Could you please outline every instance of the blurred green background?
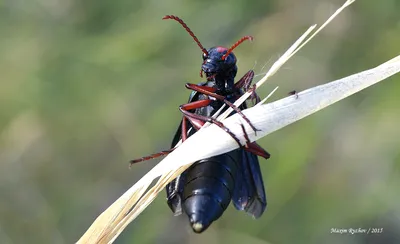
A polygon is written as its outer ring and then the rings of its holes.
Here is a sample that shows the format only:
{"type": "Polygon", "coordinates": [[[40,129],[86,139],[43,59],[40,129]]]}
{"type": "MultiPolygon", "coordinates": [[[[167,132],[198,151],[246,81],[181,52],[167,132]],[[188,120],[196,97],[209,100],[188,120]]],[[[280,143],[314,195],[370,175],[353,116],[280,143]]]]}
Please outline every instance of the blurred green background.
{"type": "MultiPolygon", "coordinates": [[[[245,43],[234,51],[239,61],[239,77],[252,68],[260,75],[313,23],[322,24],[345,0],[268,0],[256,1],[234,0],[211,1],[75,0],[2,0],[0,6],[0,243],[73,243],[81,236],[100,213],[159,161],[155,160],[128,168],[128,160],[168,148],[181,116],[177,106],[186,102],[190,92],[183,87],[185,82],[200,83],[201,51],[177,22],[160,20],[165,14],[174,14],[183,18],[207,48],[218,45],[229,46],[244,35],[254,35],[254,41],[245,43]]],[[[269,201],[268,210],[257,221],[231,207],[203,235],[192,234],[186,217],[174,217],[165,203],[165,192],[135,221],[125,230],[115,243],[272,243],[400,243],[400,148],[399,107],[400,75],[396,75],[339,103],[270,135],[258,142],[272,154],[270,161],[260,160],[269,201]],[[331,228],[383,228],[384,234],[331,234],[331,228]]],[[[265,97],[276,85],[281,87],[272,99],[284,97],[291,90],[298,91],[374,67],[400,53],[400,4],[399,0],[371,1],[359,0],[344,12],[296,56],[258,92],[265,97]]]]}

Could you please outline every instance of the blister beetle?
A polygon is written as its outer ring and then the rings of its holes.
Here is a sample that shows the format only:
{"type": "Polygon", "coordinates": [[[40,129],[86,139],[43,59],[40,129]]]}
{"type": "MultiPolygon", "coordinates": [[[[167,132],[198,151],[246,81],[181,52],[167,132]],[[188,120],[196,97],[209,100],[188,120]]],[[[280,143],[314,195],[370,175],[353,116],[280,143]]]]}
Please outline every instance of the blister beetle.
{"type": "MultiPolygon", "coordinates": [[[[242,117],[255,131],[257,130],[240,111],[248,106],[244,103],[239,108],[232,104],[246,91],[255,89],[250,87],[254,74],[253,70],[248,71],[238,82],[234,83],[234,79],[237,73],[236,57],[232,51],[246,40],[252,40],[252,36],[244,36],[229,48],[218,46],[206,50],[183,20],[173,15],[167,15],[162,19],[172,19],[181,24],[192,37],[203,52],[203,61],[200,73],[201,78],[205,73],[206,81],[199,84],[186,84],[186,88],[192,90],[188,103],[182,105],[178,108],[184,115],[172,142],[172,149],[131,161],[132,164],[167,154],[172,151],[180,140],[184,141],[203,126],[207,122],[214,123],[232,136],[239,143],[240,148],[224,154],[198,161],[170,183],[166,187],[168,205],[176,216],[183,212],[187,214],[192,228],[196,233],[200,233],[209,227],[211,223],[219,218],[227,208],[231,200],[237,209],[246,211],[255,218],[261,217],[267,205],[263,181],[257,156],[261,156],[268,160],[271,155],[254,142],[250,143],[248,139],[246,145],[242,146],[234,134],[220,122],[211,117],[225,104],[234,109],[234,113],[239,113],[242,117]]],[[[259,102],[258,96],[253,92],[252,98],[259,102]]]]}

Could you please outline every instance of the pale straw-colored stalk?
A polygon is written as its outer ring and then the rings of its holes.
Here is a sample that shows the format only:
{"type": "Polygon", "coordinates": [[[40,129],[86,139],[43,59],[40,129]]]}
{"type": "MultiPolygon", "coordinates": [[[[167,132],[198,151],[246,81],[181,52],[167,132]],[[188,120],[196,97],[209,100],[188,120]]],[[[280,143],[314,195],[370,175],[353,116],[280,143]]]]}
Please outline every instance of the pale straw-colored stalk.
{"type": "MultiPolygon", "coordinates": [[[[203,128],[190,137],[165,158],[144,176],[99,216],[77,243],[112,243],[126,227],[132,221],[150,204],[169,182],[178,176],[195,161],[224,153],[238,148],[237,143],[226,133],[215,125],[210,125],[203,128]],[[157,183],[151,189],[147,190],[152,182],[159,177],[157,183]]],[[[400,56],[374,68],[322,85],[308,89],[297,94],[265,105],[264,101],[251,108],[242,111],[256,128],[261,130],[256,134],[243,120],[238,114],[223,119],[227,114],[223,113],[219,118],[244,144],[245,140],[240,124],[243,124],[246,132],[252,142],[268,134],[320,110],[340,100],[393,75],[400,71],[400,56]]],[[[316,26],[312,26],[270,69],[264,77],[257,84],[257,88],[262,84],[272,75],[295,53],[316,34],[316,32],[304,42],[303,41],[316,26]]],[[[330,20],[355,0],[349,0],[337,11],[327,21],[318,31],[322,29],[330,20]]],[[[251,93],[245,93],[234,105],[239,105],[249,97],[251,93]]]]}

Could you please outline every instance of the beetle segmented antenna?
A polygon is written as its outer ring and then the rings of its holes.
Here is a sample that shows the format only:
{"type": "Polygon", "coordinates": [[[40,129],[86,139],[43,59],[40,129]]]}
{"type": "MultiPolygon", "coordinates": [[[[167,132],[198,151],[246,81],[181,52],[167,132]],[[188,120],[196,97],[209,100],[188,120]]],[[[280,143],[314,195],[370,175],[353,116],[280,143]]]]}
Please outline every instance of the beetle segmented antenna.
{"type": "Polygon", "coordinates": [[[204,54],[208,55],[208,53],[207,51],[202,45],[198,39],[191,30],[186,24],[183,20],[176,16],[172,15],[167,15],[163,17],[163,20],[170,19],[176,20],[176,21],[180,23],[183,27],[192,37],[197,44],[201,49],[204,54]]]}
{"type": "Polygon", "coordinates": [[[243,42],[246,40],[248,40],[252,41],[253,39],[253,37],[251,36],[245,36],[243,37],[230,47],[226,53],[222,56],[222,60],[225,60],[228,55],[238,46],[243,42]]]}

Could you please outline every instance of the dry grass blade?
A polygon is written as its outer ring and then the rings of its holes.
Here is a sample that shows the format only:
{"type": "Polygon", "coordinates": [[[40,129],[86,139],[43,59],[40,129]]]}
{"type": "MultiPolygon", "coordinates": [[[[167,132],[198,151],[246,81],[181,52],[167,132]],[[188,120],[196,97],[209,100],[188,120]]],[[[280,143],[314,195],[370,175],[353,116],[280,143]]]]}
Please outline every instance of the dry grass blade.
{"type": "MultiPolygon", "coordinates": [[[[296,53],[302,48],[314,37],[325,27],[339,14],[347,7],[352,4],[356,0],[347,0],[344,4],[331,15],[308,39],[304,41],[304,40],[311,32],[311,31],[315,29],[316,25],[311,26],[284,54],[272,65],[270,69],[262,79],[256,83],[256,90],[262,85],[274,74],[296,53]]],[[[247,92],[239,99],[233,105],[239,106],[251,96],[251,92],[247,92]]],[[[218,117],[218,120],[222,120],[226,118],[233,110],[232,108],[228,108],[222,115],[218,117]]]]}

